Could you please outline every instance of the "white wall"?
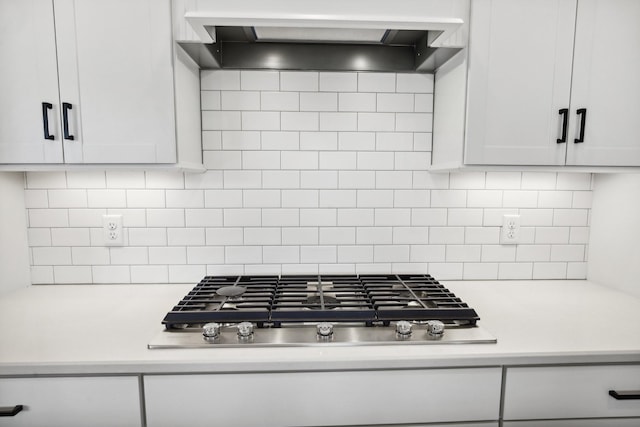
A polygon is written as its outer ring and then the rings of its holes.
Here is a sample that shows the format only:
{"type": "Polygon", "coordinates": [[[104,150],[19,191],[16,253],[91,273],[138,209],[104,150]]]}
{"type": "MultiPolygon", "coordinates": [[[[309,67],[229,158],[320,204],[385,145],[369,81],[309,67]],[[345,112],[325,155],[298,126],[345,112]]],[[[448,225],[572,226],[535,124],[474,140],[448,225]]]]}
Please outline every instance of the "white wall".
{"type": "Polygon", "coordinates": [[[27,226],[24,193],[24,173],[0,173],[0,292],[27,286],[30,284],[28,247],[27,242],[27,226]]]}
{"type": "Polygon", "coordinates": [[[591,230],[589,249],[588,279],[640,296],[640,174],[597,174],[595,178],[592,207],[591,230]]]}

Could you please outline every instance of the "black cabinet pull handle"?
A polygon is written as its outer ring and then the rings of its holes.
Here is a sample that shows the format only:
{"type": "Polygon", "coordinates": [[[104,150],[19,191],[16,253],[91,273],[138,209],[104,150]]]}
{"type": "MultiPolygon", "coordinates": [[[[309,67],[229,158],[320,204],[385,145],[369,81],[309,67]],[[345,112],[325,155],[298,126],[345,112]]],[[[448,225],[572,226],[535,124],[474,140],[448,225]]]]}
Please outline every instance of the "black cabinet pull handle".
{"type": "Polygon", "coordinates": [[[68,112],[68,110],[72,109],[72,104],[64,102],[63,102],[62,106],[63,116],[63,138],[66,140],[74,140],[74,136],[69,134],[68,112]]]}
{"type": "Polygon", "coordinates": [[[576,111],[579,116],[581,116],[581,120],[579,137],[575,139],[574,138],[574,143],[583,143],[584,141],[585,130],[586,118],[587,111],[585,108],[581,108],[576,111]]]}
{"type": "Polygon", "coordinates": [[[640,390],[619,391],[613,390],[609,390],[609,395],[616,399],[617,400],[640,400],[640,390]]]}
{"type": "Polygon", "coordinates": [[[23,405],[16,405],[12,407],[0,407],[0,417],[6,416],[7,417],[16,415],[23,410],[23,405]]]}
{"type": "Polygon", "coordinates": [[[50,135],[49,131],[48,110],[50,110],[54,107],[51,103],[43,102],[42,105],[43,128],[44,132],[44,139],[50,140],[54,140],[54,135],[50,135]]]}
{"type": "Polygon", "coordinates": [[[568,118],[568,114],[569,110],[566,108],[564,108],[559,110],[559,114],[563,116],[562,134],[561,138],[557,139],[556,143],[566,143],[567,141],[567,136],[568,118]]]}

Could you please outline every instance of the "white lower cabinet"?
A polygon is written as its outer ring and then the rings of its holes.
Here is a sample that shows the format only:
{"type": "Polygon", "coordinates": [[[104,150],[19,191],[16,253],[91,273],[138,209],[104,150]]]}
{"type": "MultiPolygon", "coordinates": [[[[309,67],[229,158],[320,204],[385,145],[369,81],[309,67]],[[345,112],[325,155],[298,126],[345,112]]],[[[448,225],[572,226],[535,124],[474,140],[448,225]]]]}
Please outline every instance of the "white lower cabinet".
{"type": "Polygon", "coordinates": [[[499,416],[501,380],[501,367],[489,368],[320,372],[223,374],[189,375],[150,375],[144,377],[145,406],[148,427],[187,425],[192,426],[322,426],[375,425],[438,422],[475,422],[472,426],[495,427],[499,416]]]}
{"type": "Polygon", "coordinates": [[[636,427],[640,426],[640,418],[598,418],[600,419],[560,420],[550,420],[528,421],[518,421],[504,422],[501,427],[636,427]]]}
{"type": "MultiPolygon", "coordinates": [[[[555,426],[578,426],[564,421],[553,425],[550,419],[588,418],[640,417],[640,400],[617,400],[609,395],[609,390],[624,391],[640,390],[640,365],[600,365],[594,366],[517,367],[507,368],[504,396],[504,420],[546,420],[542,423],[522,424],[522,427],[555,426]]],[[[586,420],[581,420],[580,426],[640,426],[640,420],[636,419],[635,423],[627,424],[625,420],[619,420],[611,423],[602,421],[588,424],[586,420]]],[[[504,424],[513,427],[520,424],[504,424]]]]}
{"type": "Polygon", "coordinates": [[[128,377],[68,377],[24,378],[0,378],[0,407],[12,407],[23,404],[23,410],[14,416],[0,417],[0,426],[18,426],[79,427],[120,426],[124,427],[141,426],[140,396],[137,376],[128,377]]]}

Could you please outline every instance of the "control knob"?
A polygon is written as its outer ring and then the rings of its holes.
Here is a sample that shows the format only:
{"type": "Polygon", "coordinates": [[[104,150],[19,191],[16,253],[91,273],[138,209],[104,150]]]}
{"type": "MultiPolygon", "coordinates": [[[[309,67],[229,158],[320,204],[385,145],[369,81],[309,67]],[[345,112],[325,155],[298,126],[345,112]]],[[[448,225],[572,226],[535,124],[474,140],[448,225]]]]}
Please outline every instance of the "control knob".
{"type": "Polygon", "coordinates": [[[219,337],[220,333],[221,326],[219,323],[211,322],[213,323],[208,323],[203,326],[202,331],[203,337],[205,341],[214,341],[219,337]]]}
{"type": "Polygon", "coordinates": [[[444,323],[438,320],[429,320],[426,324],[427,332],[427,336],[432,339],[439,339],[443,336],[445,329],[444,323]]]}
{"type": "Polygon", "coordinates": [[[317,337],[318,339],[327,340],[331,339],[333,335],[333,325],[330,323],[326,322],[322,322],[322,323],[317,324],[317,337]]]}
{"type": "Polygon", "coordinates": [[[403,321],[398,321],[396,324],[396,337],[399,339],[407,339],[411,336],[412,332],[412,326],[410,322],[402,320],[403,321]]]}
{"type": "Polygon", "coordinates": [[[237,325],[237,333],[238,339],[243,340],[248,340],[253,338],[253,324],[250,322],[242,322],[237,325]]]}

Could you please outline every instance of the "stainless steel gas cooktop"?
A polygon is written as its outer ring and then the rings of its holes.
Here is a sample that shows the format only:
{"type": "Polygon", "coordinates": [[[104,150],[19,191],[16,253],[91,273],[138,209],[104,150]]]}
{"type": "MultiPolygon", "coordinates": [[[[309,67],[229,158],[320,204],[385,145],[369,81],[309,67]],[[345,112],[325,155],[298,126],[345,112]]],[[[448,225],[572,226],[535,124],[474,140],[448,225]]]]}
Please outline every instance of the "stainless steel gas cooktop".
{"type": "Polygon", "coordinates": [[[463,301],[429,275],[294,275],[288,276],[207,276],[168,313],[162,322],[166,327],[148,345],[149,349],[164,348],[191,348],[340,345],[438,344],[451,343],[495,343],[496,339],[478,325],[479,315],[463,301]]]}

